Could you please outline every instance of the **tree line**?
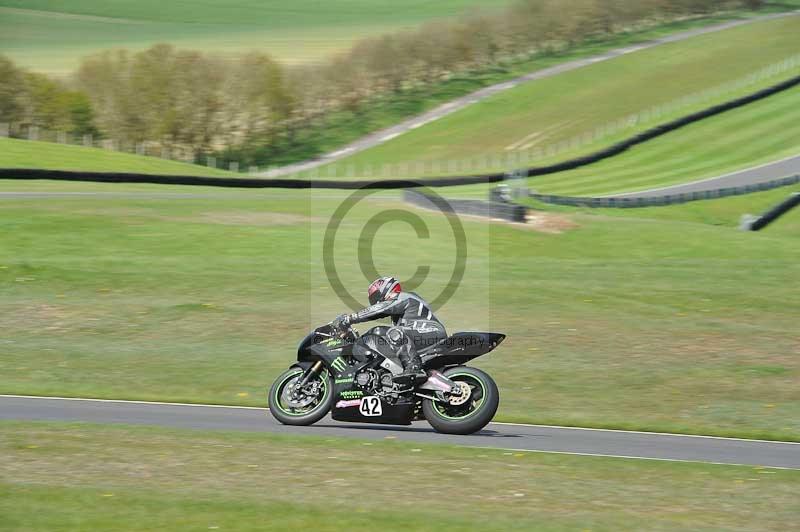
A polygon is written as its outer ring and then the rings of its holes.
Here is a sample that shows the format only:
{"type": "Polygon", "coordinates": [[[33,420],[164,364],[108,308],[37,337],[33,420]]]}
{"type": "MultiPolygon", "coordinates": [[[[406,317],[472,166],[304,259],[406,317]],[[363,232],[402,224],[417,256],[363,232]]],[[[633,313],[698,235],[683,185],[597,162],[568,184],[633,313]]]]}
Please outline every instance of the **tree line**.
{"type": "Polygon", "coordinates": [[[431,22],[414,29],[359,40],[350,50],[320,63],[294,66],[282,65],[264,52],[252,52],[233,59],[159,44],[141,52],[107,51],[85,58],[78,69],[68,80],[57,80],[16,67],[9,59],[0,55],[0,122],[16,124],[20,130],[35,127],[112,139],[123,149],[132,150],[143,143],[153,143],[196,162],[211,154],[246,164],[269,164],[282,150],[306,139],[300,134],[340,109],[357,113],[380,97],[530,58],[537,54],[550,54],[593,39],[678,18],[740,7],[759,8],[764,1],[760,0],[522,0],[501,11],[475,10],[453,20],[431,22]]]}

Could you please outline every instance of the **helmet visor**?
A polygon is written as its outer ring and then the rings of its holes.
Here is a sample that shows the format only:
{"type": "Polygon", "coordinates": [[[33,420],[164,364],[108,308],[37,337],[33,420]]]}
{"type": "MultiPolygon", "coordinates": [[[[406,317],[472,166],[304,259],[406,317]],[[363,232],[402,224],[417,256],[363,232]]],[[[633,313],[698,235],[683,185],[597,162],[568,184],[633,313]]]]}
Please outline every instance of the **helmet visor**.
{"type": "Polygon", "coordinates": [[[381,293],[381,291],[377,289],[369,292],[368,296],[370,304],[374,305],[379,302],[381,293]]]}

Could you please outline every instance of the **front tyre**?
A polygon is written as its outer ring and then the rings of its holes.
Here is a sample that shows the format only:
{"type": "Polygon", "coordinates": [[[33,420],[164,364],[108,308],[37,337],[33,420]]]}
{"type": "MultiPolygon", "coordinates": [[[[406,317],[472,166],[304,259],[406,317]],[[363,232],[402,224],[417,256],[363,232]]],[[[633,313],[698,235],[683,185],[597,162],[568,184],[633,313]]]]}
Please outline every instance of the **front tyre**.
{"type": "Polygon", "coordinates": [[[313,378],[300,390],[294,389],[304,372],[302,368],[292,367],[277,378],[269,390],[268,401],[270,411],[274,418],[283,424],[290,425],[310,425],[320,420],[330,411],[333,400],[333,382],[327,370],[323,370],[320,374],[313,378]]]}
{"type": "Polygon", "coordinates": [[[461,366],[446,370],[442,373],[450,379],[470,388],[469,398],[464,402],[453,400],[454,404],[427,399],[423,400],[422,407],[425,418],[437,432],[463,435],[475,433],[485,427],[493,418],[499,405],[499,391],[495,382],[488,374],[475,368],[461,366]]]}

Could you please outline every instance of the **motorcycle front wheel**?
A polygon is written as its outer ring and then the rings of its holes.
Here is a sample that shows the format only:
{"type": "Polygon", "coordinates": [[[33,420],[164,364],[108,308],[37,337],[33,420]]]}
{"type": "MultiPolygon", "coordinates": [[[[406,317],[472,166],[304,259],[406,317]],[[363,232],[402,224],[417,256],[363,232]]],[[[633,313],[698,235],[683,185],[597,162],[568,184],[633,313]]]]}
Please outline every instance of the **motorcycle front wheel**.
{"type": "Polygon", "coordinates": [[[310,425],[320,420],[330,411],[333,400],[333,382],[327,370],[323,370],[320,374],[313,378],[300,390],[295,389],[305,371],[301,368],[293,367],[281,374],[271,386],[268,396],[268,406],[273,417],[283,424],[290,425],[310,425]]]}
{"type": "Polygon", "coordinates": [[[453,404],[427,399],[423,400],[422,407],[425,418],[437,432],[463,435],[475,433],[485,427],[493,418],[499,405],[499,391],[495,382],[488,374],[475,368],[461,366],[449,369],[443,372],[446,377],[470,388],[470,394],[466,401],[460,404],[453,404]]]}

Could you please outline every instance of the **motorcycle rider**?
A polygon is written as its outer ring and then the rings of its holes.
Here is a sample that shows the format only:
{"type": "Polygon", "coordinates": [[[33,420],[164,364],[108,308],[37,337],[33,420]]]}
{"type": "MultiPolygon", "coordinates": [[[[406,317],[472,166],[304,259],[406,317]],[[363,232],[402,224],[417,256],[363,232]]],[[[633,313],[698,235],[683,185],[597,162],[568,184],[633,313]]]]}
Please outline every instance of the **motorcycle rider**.
{"type": "Polygon", "coordinates": [[[359,342],[374,350],[384,353],[381,347],[386,346],[393,358],[399,358],[405,371],[394,377],[397,382],[425,380],[427,376],[423,370],[419,351],[435,344],[448,337],[444,326],[433,313],[428,303],[416,293],[403,291],[399,282],[393,277],[381,277],[369,285],[368,292],[370,306],[352,314],[339,316],[334,322],[334,327],[338,328],[353,323],[358,323],[391,317],[392,327],[375,327],[366,333],[359,342]]]}

